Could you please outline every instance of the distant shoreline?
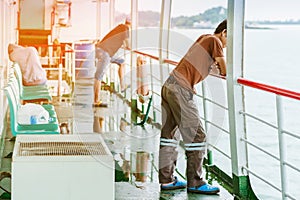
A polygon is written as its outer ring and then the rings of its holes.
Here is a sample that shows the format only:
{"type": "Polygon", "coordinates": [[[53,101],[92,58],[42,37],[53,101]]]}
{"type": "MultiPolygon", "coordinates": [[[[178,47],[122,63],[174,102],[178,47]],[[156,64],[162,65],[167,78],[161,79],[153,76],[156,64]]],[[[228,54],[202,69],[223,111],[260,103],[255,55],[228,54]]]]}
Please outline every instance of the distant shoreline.
{"type": "MultiPolygon", "coordinates": [[[[277,28],[265,27],[249,26],[245,26],[245,29],[254,29],[269,30],[273,30],[277,28]]],[[[215,27],[174,27],[172,28],[181,29],[215,29],[215,27]]]]}
{"type": "MultiPolygon", "coordinates": [[[[259,23],[255,24],[245,24],[245,29],[250,29],[267,30],[273,30],[277,29],[276,26],[300,26],[300,23],[259,23]],[[271,27],[272,26],[274,27],[271,27]]],[[[174,26],[170,28],[179,29],[214,29],[217,27],[213,26],[179,26],[174,26]]]]}
{"type": "Polygon", "coordinates": [[[272,30],[276,28],[273,28],[269,27],[254,25],[245,25],[245,29],[257,29],[270,30],[268,29],[272,30]]]}

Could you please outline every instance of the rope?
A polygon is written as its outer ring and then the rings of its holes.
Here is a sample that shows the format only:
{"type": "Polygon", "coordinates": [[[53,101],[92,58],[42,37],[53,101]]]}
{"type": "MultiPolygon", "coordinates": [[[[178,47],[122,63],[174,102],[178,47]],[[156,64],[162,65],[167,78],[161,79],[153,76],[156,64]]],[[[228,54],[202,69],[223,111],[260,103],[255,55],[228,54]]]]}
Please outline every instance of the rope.
{"type": "Polygon", "coordinates": [[[135,125],[139,125],[143,126],[145,124],[149,117],[149,114],[152,101],[152,94],[149,100],[146,112],[144,117],[142,121],[138,123],[133,124],[135,125]]]}

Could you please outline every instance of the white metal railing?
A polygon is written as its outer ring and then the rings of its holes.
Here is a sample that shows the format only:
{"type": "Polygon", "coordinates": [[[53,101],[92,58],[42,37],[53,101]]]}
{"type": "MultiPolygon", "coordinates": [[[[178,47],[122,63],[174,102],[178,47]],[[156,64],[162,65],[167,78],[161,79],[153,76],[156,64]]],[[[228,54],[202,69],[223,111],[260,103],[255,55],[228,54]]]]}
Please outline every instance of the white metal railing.
{"type": "Polygon", "coordinates": [[[271,123],[254,115],[244,111],[240,111],[240,114],[246,116],[244,117],[253,119],[262,124],[264,124],[276,130],[278,135],[278,144],[279,156],[276,156],[275,154],[268,151],[246,138],[241,138],[241,142],[242,141],[273,159],[279,162],[281,187],[277,186],[270,180],[271,177],[265,178],[260,174],[256,172],[248,166],[243,166],[243,169],[256,177],[281,193],[283,199],[291,199],[295,200],[300,197],[296,194],[298,197],[296,197],[290,194],[288,180],[287,171],[289,168],[292,169],[300,174],[299,166],[289,163],[287,160],[286,152],[288,147],[286,143],[285,134],[288,135],[294,139],[300,139],[300,135],[296,133],[289,132],[283,128],[283,116],[284,114],[282,102],[282,98],[285,97],[300,100],[300,93],[295,92],[271,86],[240,78],[238,81],[243,87],[247,86],[253,88],[263,91],[276,94],[275,98],[276,104],[276,110],[277,126],[271,123]]]}
{"type": "MultiPolygon", "coordinates": [[[[150,77],[149,81],[150,91],[151,89],[154,100],[151,106],[151,111],[148,115],[156,122],[161,122],[160,116],[161,114],[160,97],[160,93],[161,83],[163,83],[171,71],[177,63],[177,62],[168,59],[164,60],[164,64],[161,66],[167,69],[168,74],[161,75],[160,73],[156,75],[152,73],[155,69],[153,68],[158,66],[156,64],[159,59],[155,56],[150,54],[139,51],[133,51],[131,52],[138,55],[142,55],[148,58],[147,65],[150,69],[150,77]],[[174,66],[169,68],[169,65],[174,66]],[[163,80],[160,78],[163,77],[163,80]]],[[[228,108],[213,99],[206,94],[206,90],[204,84],[206,83],[201,83],[202,87],[200,94],[196,94],[196,98],[202,99],[203,113],[201,118],[204,123],[206,130],[210,129],[208,127],[212,126],[216,128],[227,135],[228,138],[230,132],[220,124],[210,119],[207,113],[211,108],[211,106],[216,106],[221,109],[222,109],[226,112],[228,108]]],[[[230,153],[224,153],[225,151],[223,149],[212,143],[209,144],[209,149],[213,149],[218,152],[224,157],[230,160],[231,156],[230,153]]],[[[143,110],[142,103],[137,102],[139,110],[143,110]]],[[[124,97],[129,101],[131,101],[131,96],[125,94],[124,97]]],[[[213,78],[219,78],[223,79],[225,78],[217,75],[213,78]]],[[[134,90],[129,92],[134,93],[134,90]]],[[[132,86],[131,89],[135,89],[132,86]]],[[[135,78],[130,77],[134,80],[135,78]]],[[[200,108],[199,111],[202,111],[200,108]]]]}

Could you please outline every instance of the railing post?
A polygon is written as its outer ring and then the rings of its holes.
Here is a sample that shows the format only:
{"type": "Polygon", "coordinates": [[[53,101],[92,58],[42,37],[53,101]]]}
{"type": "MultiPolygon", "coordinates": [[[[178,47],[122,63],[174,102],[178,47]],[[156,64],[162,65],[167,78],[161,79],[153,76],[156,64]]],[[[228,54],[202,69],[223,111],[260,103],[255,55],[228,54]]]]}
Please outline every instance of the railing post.
{"type": "Polygon", "coordinates": [[[61,61],[58,66],[58,86],[57,95],[59,99],[59,101],[61,101],[62,93],[62,73],[63,67],[61,61]]]}
{"type": "MultiPolygon", "coordinates": [[[[73,86],[75,86],[76,76],[76,66],[75,55],[75,51],[72,51],[71,56],[71,64],[72,82],[73,86]]],[[[74,45],[73,43],[72,50],[74,50],[74,45]]]]}
{"type": "MultiPolygon", "coordinates": [[[[154,70],[153,72],[153,62],[151,58],[150,59],[150,78],[151,86],[150,88],[152,92],[153,97],[152,95],[153,100],[154,98],[154,94],[153,92],[154,88],[154,84],[153,80],[154,82],[153,74],[154,70]]],[[[158,121],[156,119],[156,111],[157,110],[153,109],[153,120],[154,122],[158,121]]],[[[152,101],[152,105],[156,105],[153,103],[155,101],[152,101]]]]}
{"type": "Polygon", "coordinates": [[[281,179],[282,197],[283,200],[287,199],[286,197],[287,187],[287,183],[286,176],[287,178],[286,171],[286,167],[285,163],[286,159],[285,144],[285,139],[283,131],[283,122],[282,101],[282,97],[278,95],[276,95],[276,103],[277,117],[278,133],[279,147],[280,165],[281,179]]]}
{"type": "MultiPolygon", "coordinates": [[[[204,121],[204,126],[207,133],[208,130],[208,123],[206,119],[208,119],[207,111],[208,111],[206,96],[206,85],[205,87],[206,82],[204,81],[203,81],[201,86],[202,86],[203,105],[203,112],[204,116],[203,116],[205,120],[204,121]]],[[[213,155],[212,151],[208,148],[207,153],[207,163],[209,166],[213,164],[213,155]]]]}

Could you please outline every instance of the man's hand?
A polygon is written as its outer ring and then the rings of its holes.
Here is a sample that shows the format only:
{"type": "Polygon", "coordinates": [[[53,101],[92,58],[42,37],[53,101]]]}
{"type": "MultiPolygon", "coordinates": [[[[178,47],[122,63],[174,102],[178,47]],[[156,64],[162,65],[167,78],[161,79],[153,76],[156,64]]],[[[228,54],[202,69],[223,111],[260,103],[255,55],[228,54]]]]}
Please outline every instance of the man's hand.
{"type": "Polygon", "coordinates": [[[131,49],[129,47],[125,46],[124,45],[124,49],[130,51],[131,49]]]}
{"type": "Polygon", "coordinates": [[[130,45],[129,39],[125,39],[127,40],[124,40],[123,44],[123,48],[126,50],[131,50],[130,45]]]}

